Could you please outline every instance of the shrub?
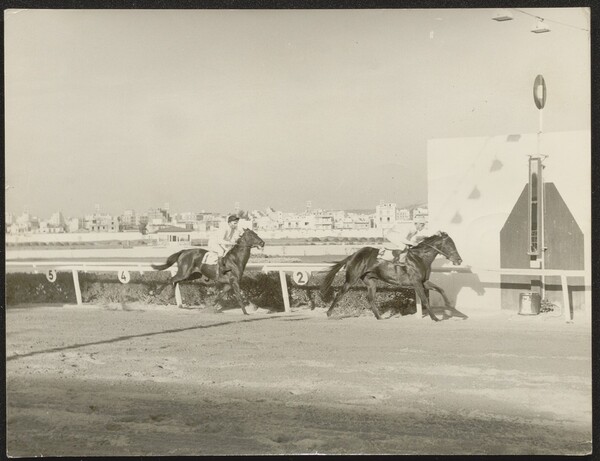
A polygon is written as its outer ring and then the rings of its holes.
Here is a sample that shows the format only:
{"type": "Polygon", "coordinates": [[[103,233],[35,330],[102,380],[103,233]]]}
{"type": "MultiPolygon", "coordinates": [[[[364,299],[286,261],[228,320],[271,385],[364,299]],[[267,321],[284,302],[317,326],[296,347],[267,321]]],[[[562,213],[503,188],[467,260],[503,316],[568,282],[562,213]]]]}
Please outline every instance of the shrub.
{"type": "MultiPolygon", "coordinates": [[[[145,272],[144,274],[131,270],[129,284],[123,284],[118,280],[116,272],[79,272],[79,279],[83,303],[103,304],[116,303],[137,303],[157,305],[176,305],[174,290],[169,281],[170,275],[168,271],[145,272]]],[[[59,272],[55,283],[50,283],[43,274],[6,273],[6,305],[46,303],[76,303],[76,298],[71,273],[59,272]]],[[[258,307],[283,311],[284,306],[278,272],[266,274],[258,271],[246,271],[241,282],[241,289],[246,299],[258,307]]],[[[289,275],[286,276],[291,307],[308,306],[312,309],[327,309],[344,281],[345,273],[337,274],[334,280],[332,295],[323,299],[318,287],[326,274],[315,272],[311,276],[307,285],[298,287],[289,275]]],[[[381,314],[404,314],[416,312],[414,291],[410,289],[397,290],[379,281],[375,301],[381,314]]],[[[179,284],[183,302],[188,305],[199,306],[213,306],[217,293],[213,284],[200,279],[179,284]]],[[[370,311],[364,286],[357,286],[349,291],[336,307],[336,314],[346,316],[374,315],[370,311]]],[[[223,298],[222,307],[238,307],[235,299],[231,296],[223,298]]]]}
{"type": "Polygon", "coordinates": [[[7,305],[14,305],[22,303],[75,303],[76,299],[72,276],[71,273],[58,273],[56,281],[52,283],[47,280],[45,274],[6,273],[5,278],[5,299],[7,305]]]}

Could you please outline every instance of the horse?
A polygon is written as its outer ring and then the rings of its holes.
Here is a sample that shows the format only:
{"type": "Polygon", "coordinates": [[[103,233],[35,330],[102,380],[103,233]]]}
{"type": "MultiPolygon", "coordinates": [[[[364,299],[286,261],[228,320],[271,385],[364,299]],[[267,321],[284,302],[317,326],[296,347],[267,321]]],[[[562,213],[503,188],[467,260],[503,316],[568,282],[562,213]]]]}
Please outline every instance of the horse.
{"type": "Polygon", "coordinates": [[[367,299],[376,318],[381,320],[381,316],[375,304],[376,280],[380,280],[392,285],[400,287],[412,287],[434,322],[439,320],[432,311],[427,296],[427,291],[432,289],[440,293],[447,308],[453,308],[444,291],[438,286],[429,280],[431,269],[431,264],[438,254],[443,255],[455,265],[460,265],[462,261],[453,241],[446,233],[440,231],[407,250],[405,267],[400,265],[397,272],[395,265],[388,261],[378,259],[379,248],[364,247],[343,260],[336,262],[328,272],[320,286],[322,297],[331,293],[331,286],[336,274],[346,265],[346,279],[340,291],[335,297],[326,315],[330,317],[335,307],[340,300],[359,279],[363,281],[368,289],[367,299]]]}
{"type": "Polygon", "coordinates": [[[251,248],[263,248],[265,243],[252,229],[244,229],[235,244],[223,258],[224,272],[217,277],[217,265],[202,263],[208,250],[197,248],[182,250],[169,256],[164,264],[159,265],[151,264],[152,269],[163,270],[168,268],[177,262],[178,266],[177,273],[169,279],[175,289],[179,282],[187,280],[193,280],[204,276],[216,282],[216,287],[219,292],[215,300],[215,304],[219,302],[224,295],[232,289],[235,297],[245,315],[248,315],[239,284],[250,256],[251,248]]]}

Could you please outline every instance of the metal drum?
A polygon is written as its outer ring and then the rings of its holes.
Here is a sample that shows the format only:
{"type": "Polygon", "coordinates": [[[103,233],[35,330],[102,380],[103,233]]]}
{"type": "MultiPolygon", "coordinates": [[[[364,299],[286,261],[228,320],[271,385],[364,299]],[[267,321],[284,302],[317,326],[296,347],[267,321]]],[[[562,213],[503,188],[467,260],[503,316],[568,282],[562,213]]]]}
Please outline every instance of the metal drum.
{"type": "Polygon", "coordinates": [[[538,293],[530,292],[520,293],[519,306],[519,315],[538,315],[540,312],[541,302],[541,298],[538,293]]]}

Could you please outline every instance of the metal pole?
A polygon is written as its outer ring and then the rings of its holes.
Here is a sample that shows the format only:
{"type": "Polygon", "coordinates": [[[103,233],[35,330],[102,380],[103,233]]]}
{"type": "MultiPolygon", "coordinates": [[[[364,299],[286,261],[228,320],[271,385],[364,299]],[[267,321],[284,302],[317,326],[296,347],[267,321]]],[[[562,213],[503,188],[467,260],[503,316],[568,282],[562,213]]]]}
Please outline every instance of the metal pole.
{"type": "MultiPolygon", "coordinates": [[[[538,244],[540,249],[541,261],[540,269],[545,270],[545,194],[544,171],[543,159],[541,155],[541,139],[543,128],[543,109],[539,109],[539,129],[537,139],[537,152],[540,159],[541,166],[539,179],[541,186],[540,196],[539,199],[541,203],[539,204],[541,211],[541,219],[538,236],[539,240],[538,244]]],[[[541,298],[546,299],[545,280],[545,275],[541,275],[541,298]]]]}

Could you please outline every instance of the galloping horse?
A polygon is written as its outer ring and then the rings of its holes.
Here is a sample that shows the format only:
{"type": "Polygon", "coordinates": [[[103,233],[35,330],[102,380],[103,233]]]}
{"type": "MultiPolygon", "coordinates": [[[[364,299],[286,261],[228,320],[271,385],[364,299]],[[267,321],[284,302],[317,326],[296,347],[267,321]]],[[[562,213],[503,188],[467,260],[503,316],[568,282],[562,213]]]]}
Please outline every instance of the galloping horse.
{"type": "Polygon", "coordinates": [[[442,254],[455,265],[461,264],[462,260],[452,239],[445,232],[439,232],[422,241],[418,244],[408,249],[406,257],[406,266],[400,266],[398,273],[392,263],[377,258],[379,249],[371,247],[364,247],[343,260],[336,263],[327,274],[321,285],[321,293],[326,296],[330,291],[335,276],[339,270],[346,266],[346,280],[340,292],[336,296],[326,315],[331,316],[334,307],[353,285],[360,279],[367,285],[368,289],[367,297],[372,311],[377,319],[382,319],[375,303],[376,279],[400,287],[412,287],[434,321],[439,320],[432,311],[425,291],[432,289],[440,293],[444,300],[446,307],[452,307],[448,298],[442,289],[429,280],[432,262],[438,254],[442,254]]]}
{"type": "Polygon", "coordinates": [[[232,289],[236,298],[243,312],[247,314],[239,284],[250,256],[251,248],[263,248],[265,243],[252,229],[245,229],[236,243],[224,257],[223,262],[225,269],[217,280],[217,265],[202,263],[208,250],[202,249],[190,249],[182,250],[168,257],[166,264],[150,266],[156,270],[165,270],[176,262],[178,266],[177,273],[169,280],[175,288],[179,282],[186,280],[193,280],[204,276],[211,280],[216,281],[216,286],[219,291],[215,303],[219,302],[223,295],[232,289]]]}

